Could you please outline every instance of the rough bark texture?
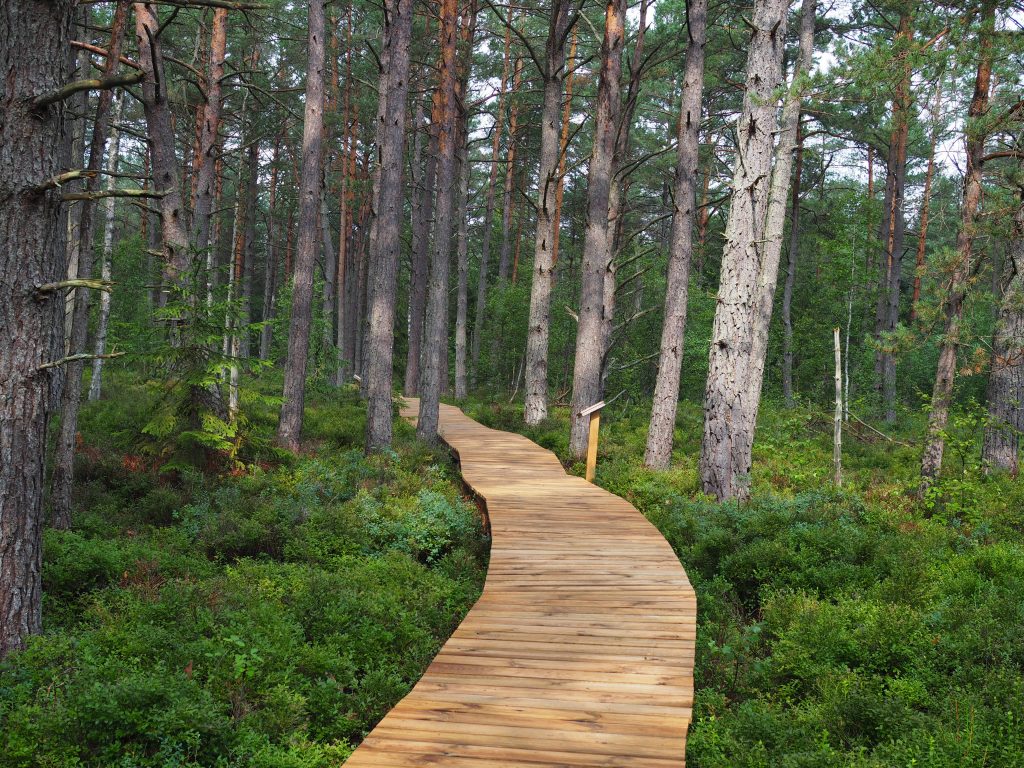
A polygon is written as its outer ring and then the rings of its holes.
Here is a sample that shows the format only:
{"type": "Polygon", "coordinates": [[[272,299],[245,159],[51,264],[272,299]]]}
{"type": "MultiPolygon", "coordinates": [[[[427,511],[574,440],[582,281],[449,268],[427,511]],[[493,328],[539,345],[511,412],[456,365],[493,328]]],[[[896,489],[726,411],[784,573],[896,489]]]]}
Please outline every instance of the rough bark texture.
{"type": "Polygon", "coordinates": [[[428,442],[436,442],[439,413],[439,400],[442,388],[442,377],[448,378],[445,360],[450,258],[454,214],[453,197],[456,175],[457,108],[456,100],[458,83],[456,30],[458,17],[458,0],[443,0],[440,11],[440,33],[441,67],[438,88],[441,119],[438,126],[438,147],[436,217],[431,259],[427,306],[424,325],[424,346],[419,388],[421,400],[416,434],[428,442]]]}
{"type": "Polygon", "coordinates": [[[814,0],[803,2],[804,21],[801,26],[801,51],[795,82],[785,103],[773,169],[773,141],[778,125],[774,92],[781,82],[787,3],[774,0],[755,3],[743,106],[737,132],[739,140],[713,329],[705,401],[705,417],[699,470],[704,491],[720,500],[748,496],[752,449],[760,398],[768,331],[778,267],[800,100],[800,80],[809,64],[813,37],[814,0]]]}
{"type": "Polygon", "coordinates": [[[926,444],[923,454],[919,493],[922,497],[937,479],[942,467],[945,437],[956,370],[956,361],[964,304],[972,271],[973,244],[977,228],[982,195],[982,168],[986,135],[978,120],[988,112],[993,53],[992,37],[995,24],[995,3],[988,0],[982,6],[979,58],[973,95],[965,128],[967,164],[965,176],[960,228],[957,238],[957,255],[949,280],[949,286],[942,303],[943,332],[932,396],[926,444]]]}
{"type": "Polygon", "coordinates": [[[548,387],[548,355],[551,307],[550,303],[553,281],[554,209],[559,149],[562,89],[569,22],[569,0],[552,0],[543,76],[544,94],[541,118],[541,142],[538,173],[537,214],[526,352],[524,421],[535,426],[547,416],[548,387]]]}
{"type": "Polygon", "coordinates": [[[0,5],[0,257],[0,390],[4,395],[0,400],[0,658],[22,647],[27,635],[41,631],[41,534],[46,434],[59,368],[39,370],[39,366],[63,354],[63,293],[36,294],[36,286],[62,280],[66,273],[67,218],[60,188],[38,193],[32,189],[66,169],[69,159],[69,114],[61,102],[34,112],[28,102],[65,84],[71,68],[67,49],[74,5],[70,0],[22,0],[0,5]]]}
{"type": "Polygon", "coordinates": [[[171,290],[178,288],[179,277],[188,267],[190,256],[185,215],[182,204],[175,146],[175,141],[160,41],[156,36],[159,26],[154,3],[134,3],[135,23],[140,65],[145,75],[142,85],[143,104],[148,128],[148,139],[155,189],[163,194],[159,203],[164,255],[163,272],[164,286],[160,298],[160,305],[166,304],[171,290]]]}
{"type": "Polygon", "coordinates": [[[424,321],[427,296],[427,283],[429,268],[430,225],[432,220],[437,166],[437,125],[440,118],[439,106],[434,98],[429,131],[430,139],[425,167],[420,177],[418,188],[413,193],[417,202],[413,212],[409,326],[409,340],[404,382],[404,394],[412,396],[418,393],[424,321]]]}
{"type": "Polygon", "coordinates": [[[216,184],[216,159],[220,121],[221,107],[227,32],[227,9],[217,8],[213,12],[211,33],[209,71],[206,79],[205,102],[200,109],[202,113],[195,166],[193,170],[195,189],[192,225],[192,243],[197,252],[209,248],[211,217],[216,184]]]}
{"type": "Polygon", "coordinates": [[[1020,434],[1024,427],[1024,199],[1015,214],[1013,231],[1006,268],[1008,278],[1005,282],[999,307],[991,358],[991,364],[987,392],[989,422],[985,428],[982,457],[988,468],[1007,472],[1017,476],[1020,434]]]}
{"type": "Polygon", "coordinates": [[[306,373],[312,312],[313,277],[319,232],[317,226],[317,217],[320,205],[324,96],[325,31],[324,0],[309,0],[308,62],[303,136],[299,231],[294,263],[292,303],[283,391],[283,399],[277,432],[277,441],[283,447],[294,452],[298,451],[303,417],[306,373]]]}
{"type": "Polygon", "coordinates": [[[596,105],[595,134],[588,176],[588,208],[582,260],[581,286],[574,366],[569,452],[574,458],[586,456],[589,430],[589,416],[582,415],[582,411],[600,400],[601,384],[601,366],[604,349],[604,297],[610,237],[609,210],[610,191],[615,177],[614,159],[621,100],[620,89],[621,60],[625,34],[626,0],[609,0],[606,5],[605,25],[596,105]]]}
{"type": "Polygon", "coordinates": [[[802,135],[798,126],[796,160],[791,198],[790,221],[790,237],[782,305],[782,315],[784,332],[783,341],[783,356],[782,383],[784,399],[787,407],[792,408],[794,404],[793,377],[793,338],[792,303],[799,249],[800,231],[800,196],[803,159],[803,146],[802,135]]]}
{"type": "Polygon", "coordinates": [[[402,216],[402,160],[410,62],[409,52],[412,26],[413,0],[392,0],[388,5],[384,60],[389,70],[381,73],[380,101],[377,118],[380,128],[378,189],[374,192],[377,206],[374,212],[376,230],[375,249],[369,254],[367,332],[367,345],[365,380],[368,402],[366,451],[376,451],[390,446],[392,437],[392,370],[396,297],[396,278],[400,248],[400,232],[402,216]]]}
{"type": "Polygon", "coordinates": [[[692,0],[688,9],[688,41],[684,69],[674,196],[674,214],[672,222],[665,308],[651,417],[644,458],[645,465],[654,468],[667,468],[670,464],[679,391],[687,312],[689,277],[693,251],[693,233],[695,213],[699,139],[704,73],[704,49],[706,44],[707,0],[692,0]]]}
{"type": "MultiPolygon", "coordinates": [[[[80,359],[67,364],[62,392],[60,428],[54,450],[51,499],[53,524],[57,528],[66,529],[71,527],[73,469],[79,410],[81,401],[84,367],[84,360],[80,359]]],[[[100,92],[97,101],[89,153],[88,170],[94,172],[102,170],[110,131],[113,90],[105,89],[100,92]]],[[[94,241],[95,205],[91,199],[80,202],[80,215],[77,235],[81,240],[78,250],[77,276],[92,279],[95,260],[94,241]]],[[[68,351],[71,356],[85,353],[88,334],[90,290],[77,290],[75,294],[68,351]]],[[[115,74],[119,61],[128,13],[128,5],[121,1],[116,7],[112,22],[110,43],[108,49],[113,54],[105,60],[104,77],[115,74]]],[[[97,174],[87,179],[85,192],[94,192],[98,189],[101,177],[97,174]]]]}
{"type": "MultiPolygon", "coordinates": [[[[92,372],[88,397],[90,401],[100,400],[102,388],[102,375],[108,330],[111,305],[111,291],[103,291],[100,295],[100,305],[96,331],[95,350],[96,357],[92,363],[92,372]]],[[[115,219],[116,197],[108,197],[104,202],[104,221],[103,242],[101,256],[101,279],[107,282],[111,281],[111,260],[115,219]]],[[[112,192],[116,187],[116,174],[118,169],[120,133],[116,126],[120,121],[123,99],[118,95],[115,101],[113,119],[114,125],[111,130],[107,166],[110,175],[107,180],[107,189],[112,192]]]]}

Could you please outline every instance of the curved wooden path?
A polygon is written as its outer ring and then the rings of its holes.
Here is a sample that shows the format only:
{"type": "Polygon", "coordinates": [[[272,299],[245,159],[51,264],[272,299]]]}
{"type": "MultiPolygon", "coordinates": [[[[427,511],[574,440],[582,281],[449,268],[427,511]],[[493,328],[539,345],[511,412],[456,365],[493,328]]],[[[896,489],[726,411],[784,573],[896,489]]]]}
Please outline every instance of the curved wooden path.
{"type": "MultiPolygon", "coordinates": [[[[438,766],[449,768],[535,768],[597,766],[676,768],[684,765],[685,737],[691,715],[697,599],[682,567],[662,535],[629,503],[579,478],[567,475],[555,455],[523,437],[481,426],[454,407],[441,405],[441,437],[458,455],[463,477],[485,503],[493,536],[489,569],[483,594],[413,689],[368,736],[348,760],[346,768],[438,766]]],[[[411,398],[401,414],[415,420],[419,403],[411,398]]]]}

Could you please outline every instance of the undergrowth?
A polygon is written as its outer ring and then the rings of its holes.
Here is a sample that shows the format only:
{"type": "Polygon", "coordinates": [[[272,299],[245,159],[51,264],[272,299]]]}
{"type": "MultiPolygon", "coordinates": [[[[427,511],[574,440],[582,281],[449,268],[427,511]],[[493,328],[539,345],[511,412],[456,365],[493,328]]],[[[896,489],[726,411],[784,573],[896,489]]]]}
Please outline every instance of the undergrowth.
{"type": "Polygon", "coordinates": [[[307,402],[305,429],[307,452],[295,459],[271,447],[276,414],[271,399],[251,391],[243,401],[246,442],[219,475],[168,460],[141,431],[161,405],[150,390],[116,381],[106,400],[82,408],[74,530],[46,532],[44,550],[44,633],[0,665],[0,766],[206,767],[310,768],[339,765],[366,733],[408,691],[475,600],[481,588],[487,550],[475,508],[461,498],[449,456],[423,447],[406,424],[396,424],[395,451],[365,459],[361,451],[366,413],[355,391],[314,391],[307,402]]]}

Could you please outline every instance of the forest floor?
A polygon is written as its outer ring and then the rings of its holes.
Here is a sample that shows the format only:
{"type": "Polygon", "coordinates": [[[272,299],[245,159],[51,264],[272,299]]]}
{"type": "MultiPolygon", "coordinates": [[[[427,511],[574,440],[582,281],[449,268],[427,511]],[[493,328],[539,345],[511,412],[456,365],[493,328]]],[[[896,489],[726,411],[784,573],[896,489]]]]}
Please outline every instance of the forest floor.
{"type": "MultiPolygon", "coordinates": [[[[951,424],[946,477],[924,504],[915,499],[923,420],[910,414],[887,440],[863,428],[844,437],[844,489],[832,488],[832,425],[827,416],[807,409],[788,410],[768,402],[763,406],[754,453],[753,496],[749,503],[716,504],[700,493],[697,463],[702,425],[700,404],[682,402],[679,410],[672,470],[657,473],[641,466],[650,404],[610,409],[602,420],[597,483],[632,502],[665,534],[686,568],[698,596],[698,639],[695,677],[696,705],[688,742],[687,765],[696,768],[840,766],[1021,766],[1024,756],[1024,483],[1005,477],[985,477],[978,464],[978,422],[962,413],[951,424]]],[[[572,471],[583,474],[583,464],[567,462],[568,410],[560,407],[539,428],[524,428],[519,406],[474,401],[465,412],[489,426],[519,431],[556,452],[572,471]]]]}
{"type": "Polygon", "coordinates": [[[257,382],[243,399],[243,448],[217,471],[179,468],[167,460],[181,436],[155,439],[160,392],[116,380],[103,401],[82,408],[74,531],[46,530],[44,556],[44,634],[0,665],[0,766],[193,767],[317,768],[341,764],[365,733],[409,690],[476,599],[482,586],[488,548],[474,504],[465,500],[449,454],[424,448],[406,423],[397,423],[393,454],[363,457],[365,409],[354,390],[311,391],[306,404],[305,453],[295,458],[271,448],[277,410],[273,399],[258,392],[280,392],[280,380],[257,382]]]}

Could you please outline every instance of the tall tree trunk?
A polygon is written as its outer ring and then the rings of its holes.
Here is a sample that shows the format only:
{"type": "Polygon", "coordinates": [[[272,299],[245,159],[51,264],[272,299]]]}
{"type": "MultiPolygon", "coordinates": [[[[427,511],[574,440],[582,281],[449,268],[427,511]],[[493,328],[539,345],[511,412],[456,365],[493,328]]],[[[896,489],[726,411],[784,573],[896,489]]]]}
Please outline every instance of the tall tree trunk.
{"type": "Polygon", "coordinates": [[[586,455],[589,430],[589,417],[582,414],[583,410],[596,403],[600,396],[601,363],[603,355],[603,326],[605,279],[610,236],[609,209],[610,190],[615,176],[614,160],[621,99],[620,92],[621,57],[624,44],[626,0],[611,0],[607,3],[596,106],[595,135],[588,176],[588,203],[586,231],[584,240],[579,313],[577,329],[571,410],[570,454],[577,459],[586,455]]]}
{"type": "Polygon", "coordinates": [[[275,140],[271,161],[267,218],[267,241],[264,280],[264,289],[261,319],[263,323],[260,332],[259,359],[265,361],[269,360],[273,338],[273,323],[277,285],[277,234],[276,214],[278,177],[279,171],[278,166],[282,136],[280,132],[275,140]]]}
{"type": "Polygon", "coordinates": [[[179,281],[186,272],[191,257],[181,196],[173,127],[168,96],[168,82],[165,76],[163,55],[157,33],[160,27],[154,3],[134,3],[136,36],[139,53],[139,63],[145,75],[142,85],[143,105],[148,128],[148,140],[155,188],[163,195],[159,202],[163,248],[163,289],[160,295],[160,305],[164,306],[169,298],[168,291],[181,288],[179,281]]]}
{"type": "Polygon", "coordinates": [[[795,168],[791,198],[790,227],[790,238],[782,305],[783,327],[784,327],[782,385],[786,406],[791,409],[794,405],[793,378],[793,338],[792,303],[799,249],[800,231],[800,197],[803,157],[803,137],[798,124],[795,168]]]}
{"type": "Polygon", "coordinates": [[[504,44],[503,65],[492,137],[491,161],[485,199],[485,208],[480,261],[471,347],[470,376],[470,387],[475,389],[479,378],[479,363],[482,333],[484,328],[489,267],[499,161],[500,144],[504,125],[506,94],[511,62],[511,28],[513,14],[512,10],[505,29],[504,44]]]}
{"type": "Polygon", "coordinates": [[[451,242],[454,216],[453,196],[456,177],[456,154],[458,107],[456,102],[458,83],[456,27],[458,19],[458,0],[442,0],[440,11],[440,33],[441,67],[438,89],[441,119],[438,126],[437,211],[432,250],[427,307],[424,326],[424,351],[419,386],[421,400],[416,433],[429,443],[437,440],[440,395],[443,386],[442,377],[447,378],[445,360],[451,242]]]}
{"type": "Polygon", "coordinates": [[[973,269],[972,252],[982,195],[982,166],[987,135],[979,120],[988,112],[993,56],[993,38],[995,23],[995,0],[985,0],[982,7],[979,54],[974,91],[965,128],[967,163],[961,212],[961,223],[956,245],[957,255],[950,275],[947,293],[942,302],[943,332],[931,402],[926,444],[923,453],[919,494],[922,498],[938,477],[942,467],[945,437],[956,370],[956,356],[959,343],[964,303],[973,269]]]}
{"type": "Polygon", "coordinates": [[[201,108],[201,121],[194,174],[195,193],[191,237],[194,248],[200,252],[206,251],[208,268],[211,263],[210,237],[211,219],[216,183],[216,159],[222,102],[222,84],[225,66],[228,9],[216,8],[213,12],[210,45],[209,68],[204,91],[205,104],[201,108]]]}
{"type": "Polygon", "coordinates": [[[905,224],[905,189],[908,142],[912,103],[910,90],[912,70],[909,58],[912,34],[910,13],[905,11],[900,18],[896,35],[896,63],[901,73],[893,100],[893,128],[890,136],[886,185],[880,234],[883,248],[880,270],[875,330],[878,347],[876,354],[876,386],[881,392],[886,422],[893,423],[896,416],[896,357],[887,334],[891,334],[898,326],[905,224]]]}
{"type": "Polygon", "coordinates": [[[1008,278],[1005,283],[1000,301],[991,357],[989,380],[987,389],[988,421],[985,429],[982,456],[987,468],[1011,473],[1015,478],[1018,472],[1019,438],[1024,426],[1024,321],[1024,189],[1021,189],[1021,201],[1015,214],[1007,267],[1008,278]]]}
{"type": "Polygon", "coordinates": [[[414,189],[413,194],[418,203],[413,212],[409,323],[409,340],[404,382],[404,394],[412,396],[418,394],[424,323],[424,314],[426,309],[430,248],[430,234],[433,211],[437,165],[437,126],[440,119],[439,104],[434,96],[429,129],[430,138],[426,163],[420,179],[419,189],[414,189]]]}
{"type": "Polygon", "coordinates": [[[0,67],[6,75],[0,90],[0,242],[0,382],[0,391],[14,396],[0,397],[0,658],[22,647],[28,635],[41,632],[43,494],[46,435],[60,367],[39,368],[60,357],[63,347],[64,294],[55,290],[39,295],[37,287],[62,281],[66,274],[67,215],[60,188],[36,189],[66,169],[70,160],[70,116],[63,102],[34,110],[31,101],[64,85],[71,69],[68,43],[75,4],[69,0],[27,0],[0,5],[0,67]]]}
{"type": "Polygon", "coordinates": [[[674,196],[674,214],[672,222],[665,308],[651,417],[644,458],[645,466],[665,469],[670,465],[679,392],[686,323],[690,266],[692,258],[699,142],[703,89],[707,18],[707,0],[693,0],[688,7],[687,22],[688,41],[684,68],[674,196]]]}
{"type": "Polygon", "coordinates": [[[510,108],[508,145],[505,163],[505,174],[503,186],[502,237],[498,269],[498,279],[500,283],[508,282],[511,272],[511,255],[512,251],[511,224],[513,212],[515,206],[514,191],[515,161],[517,141],[519,104],[516,98],[521,83],[523,64],[523,58],[517,58],[515,62],[512,88],[509,95],[510,108]]]}
{"type": "MultiPolygon", "coordinates": [[[[100,303],[95,342],[95,358],[92,362],[92,372],[88,397],[90,401],[100,400],[102,388],[102,372],[107,339],[111,306],[111,291],[103,291],[100,295],[100,303]]],[[[101,257],[101,279],[109,284],[111,278],[111,262],[115,219],[116,197],[110,196],[104,202],[104,219],[103,242],[101,257]]],[[[110,145],[107,162],[108,177],[107,182],[107,190],[111,192],[116,189],[116,174],[118,170],[120,133],[116,125],[120,122],[123,103],[123,99],[118,93],[115,97],[113,120],[110,136],[110,145]]]]}
{"type": "MultiPolygon", "coordinates": [[[[68,529],[71,525],[73,469],[79,410],[81,402],[84,366],[84,359],[68,362],[65,372],[65,380],[61,395],[61,424],[54,450],[51,499],[53,523],[56,528],[68,529]]],[[[91,140],[88,168],[94,175],[87,179],[85,190],[89,194],[98,190],[110,131],[113,90],[106,89],[99,92],[91,140]]],[[[81,278],[92,278],[95,259],[94,244],[95,205],[91,199],[81,201],[78,235],[81,239],[77,274],[81,278]]],[[[76,291],[68,350],[70,355],[85,354],[88,333],[90,296],[87,290],[76,291]]],[[[128,18],[127,2],[119,2],[115,9],[107,58],[105,63],[104,76],[112,76],[118,67],[124,33],[128,18]]]]}
{"type": "Polygon", "coordinates": [[[317,218],[320,205],[324,99],[325,35],[324,0],[310,0],[308,18],[308,61],[303,139],[299,232],[294,264],[292,303],[282,402],[276,439],[282,447],[294,452],[299,450],[304,405],[306,370],[312,314],[313,277],[318,239],[317,218]]]}
{"type": "Polygon", "coordinates": [[[919,223],[918,241],[915,262],[915,270],[910,318],[911,322],[916,321],[922,285],[922,280],[925,268],[925,261],[929,220],[929,212],[934,178],[937,143],[940,129],[938,123],[941,105],[941,79],[936,86],[932,111],[932,127],[928,160],[919,223]]]}
{"type": "Polygon", "coordinates": [[[331,358],[337,357],[334,348],[335,331],[334,324],[334,309],[336,304],[337,278],[337,256],[334,245],[330,222],[330,214],[326,191],[321,198],[320,228],[322,235],[322,249],[324,284],[321,307],[323,328],[323,352],[325,364],[331,358]]]}
{"type": "Polygon", "coordinates": [[[749,49],[746,91],[737,134],[740,138],[735,169],[710,354],[700,466],[703,491],[721,500],[748,496],[753,441],[759,404],[769,323],[778,268],[798,120],[802,82],[811,62],[815,0],[804,0],[800,36],[800,57],[778,130],[774,92],[782,81],[782,58],[786,28],[787,2],[764,0],[755,4],[752,41],[749,49]],[[773,165],[773,141],[778,132],[778,141],[773,165]]]}
{"type": "Polygon", "coordinates": [[[565,187],[565,178],[567,166],[568,145],[570,136],[570,119],[572,111],[572,104],[578,36],[578,27],[574,26],[566,65],[565,91],[559,147],[559,154],[558,171],[555,196],[553,231],[552,260],[553,264],[557,266],[559,252],[561,217],[565,187]]]}
{"type": "Polygon", "coordinates": [[[536,425],[547,416],[548,386],[548,348],[551,309],[550,302],[553,278],[554,207],[559,148],[562,90],[566,53],[565,46],[570,23],[569,0],[552,0],[543,76],[544,94],[541,118],[541,142],[538,177],[537,216],[529,314],[525,372],[525,396],[524,419],[527,424],[536,425]]]}
{"type": "Polygon", "coordinates": [[[406,104],[409,88],[410,50],[413,10],[413,0],[389,0],[386,17],[385,48],[381,58],[388,68],[381,72],[377,123],[381,126],[378,151],[378,189],[373,193],[377,203],[374,212],[376,232],[375,247],[370,254],[368,291],[367,344],[365,380],[368,401],[366,447],[367,453],[390,447],[392,436],[392,390],[394,331],[402,206],[402,173],[406,104]]]}

